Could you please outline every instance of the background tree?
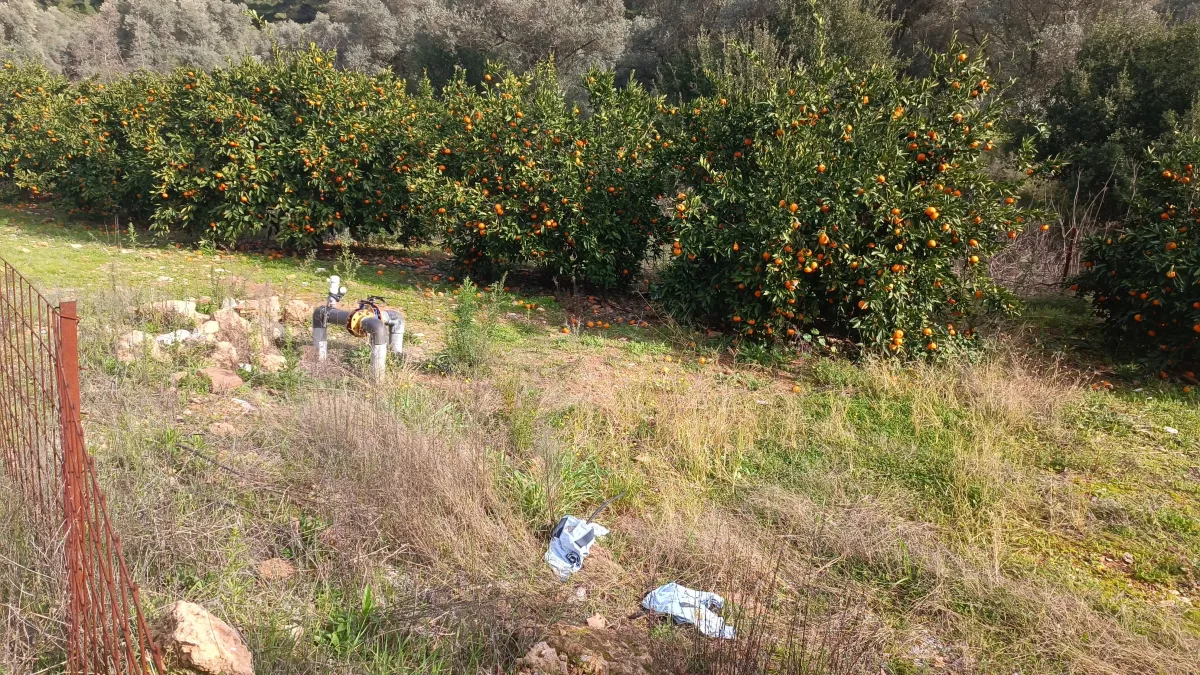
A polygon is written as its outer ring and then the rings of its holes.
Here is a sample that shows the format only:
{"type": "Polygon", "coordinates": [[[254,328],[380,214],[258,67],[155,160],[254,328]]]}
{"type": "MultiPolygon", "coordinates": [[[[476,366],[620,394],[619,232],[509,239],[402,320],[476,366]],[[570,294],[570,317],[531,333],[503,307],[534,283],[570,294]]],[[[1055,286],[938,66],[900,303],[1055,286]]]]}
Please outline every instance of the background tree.
{"type": "Polygon", "coordinates": [[[1131,198],[1146,146],[1172,136],[1181,124],[1200,115],[1200,60],[1193,56],[1200,52],[1200,24],[1194,21],[1174,27],[1155,22],[1112,22],[1098,29],[1078,50],[1077,65],[1065,73],[1046,98],[1045,115],[1051,133],[1043,148],[1045,154],[1061,154],[1073,164],[1067,173],[1070,183],[1078,182],[1085,194],[1094,195],[1106,190],[1110,195],[1103,213],[1107,217],[1118,217],[1131,198]]]}

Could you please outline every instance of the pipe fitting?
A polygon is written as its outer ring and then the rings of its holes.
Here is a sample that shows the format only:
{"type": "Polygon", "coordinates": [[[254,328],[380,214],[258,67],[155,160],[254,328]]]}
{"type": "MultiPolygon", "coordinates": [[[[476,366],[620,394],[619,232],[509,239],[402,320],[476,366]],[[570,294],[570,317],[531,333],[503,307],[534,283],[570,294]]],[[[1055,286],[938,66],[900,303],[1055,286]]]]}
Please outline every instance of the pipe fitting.
{"type": "MultiPolygon", "coordinates": [[[[387,353],[399,354],[403,353],[403,342],[405,326],[404,317],[398,310],[382,310],[380,319],[372,316],[362,320],[358,327],[369,337],[371,349],[371,374],[373,381],[380,382],[386,374],[387,353]]],[[[354,312],[326,305],[315,308],[313,312],[313,343],[317,353],[318,361],[326,361],[328,354],[328,328],[330,323],[346,326],[354,312]]]]}

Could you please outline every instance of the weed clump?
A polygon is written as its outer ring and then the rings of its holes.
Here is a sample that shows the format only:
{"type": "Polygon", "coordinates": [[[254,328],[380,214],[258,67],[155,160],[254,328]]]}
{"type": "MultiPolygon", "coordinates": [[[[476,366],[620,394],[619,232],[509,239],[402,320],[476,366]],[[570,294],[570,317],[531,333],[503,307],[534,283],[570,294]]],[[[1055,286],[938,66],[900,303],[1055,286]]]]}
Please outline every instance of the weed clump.
{"type": "Polygon", "coordinates": [[[435,365],[445,373],[459,373],[476,372],[485,367],[494,352],[497,328],[494,312],[495,303],[503,289],[503,278],[494,284],[484,293],[468,278],[464,279],[447,333],[445,348],[436,358],[435,365]]]}

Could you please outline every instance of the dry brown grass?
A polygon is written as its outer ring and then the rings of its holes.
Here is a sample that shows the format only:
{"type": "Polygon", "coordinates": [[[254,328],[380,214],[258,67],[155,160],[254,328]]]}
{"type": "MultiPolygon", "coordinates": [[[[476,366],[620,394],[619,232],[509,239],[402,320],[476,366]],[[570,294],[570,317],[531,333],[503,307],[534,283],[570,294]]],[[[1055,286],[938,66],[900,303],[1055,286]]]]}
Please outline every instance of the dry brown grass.
{"type": "Polygon", "coordinates": [[[489,451],[495,440],[476,430],[458,431],[453,423],[425,420],[426,429],[411,421],[413,415],[436,414],[436,410],[397,410],[415,403],[366,392],[321,392],[275,419],[277,432],[286,444],[285,459],[310,469],[301,479],[353,533],[380,547],[379,554],[401,556],[428,566],[455,570],[473,577],[527,575],[538,556],[535,543],[498,494],[489,451]]]}

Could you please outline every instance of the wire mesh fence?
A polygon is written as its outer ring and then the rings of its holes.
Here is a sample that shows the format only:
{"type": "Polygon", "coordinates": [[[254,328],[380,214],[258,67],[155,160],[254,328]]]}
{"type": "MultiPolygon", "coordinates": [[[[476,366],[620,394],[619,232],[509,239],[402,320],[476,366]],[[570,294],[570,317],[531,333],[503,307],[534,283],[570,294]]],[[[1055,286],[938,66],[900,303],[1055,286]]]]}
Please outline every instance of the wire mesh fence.
{"type": "Polygon", "coordinates": [[[66,672],[70,674],[146,674],[165,671],[142,612],[138,590],[125,563],[119,536],[114,532],[94,462],[85,447],[80,408],[77,313],[73,300],[54,305],[7,262],[0,258],[0,453],[5,477],[22,499],[24,516],[30,523],[38,547],[63,550],[61,569],[51,570],[66,595],[66,672]]]}

